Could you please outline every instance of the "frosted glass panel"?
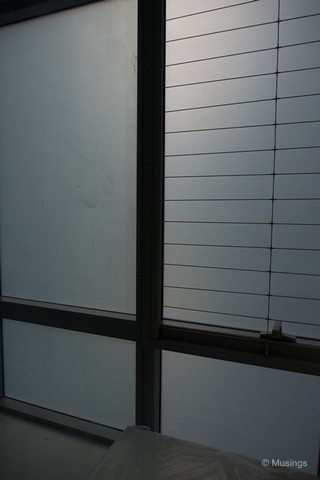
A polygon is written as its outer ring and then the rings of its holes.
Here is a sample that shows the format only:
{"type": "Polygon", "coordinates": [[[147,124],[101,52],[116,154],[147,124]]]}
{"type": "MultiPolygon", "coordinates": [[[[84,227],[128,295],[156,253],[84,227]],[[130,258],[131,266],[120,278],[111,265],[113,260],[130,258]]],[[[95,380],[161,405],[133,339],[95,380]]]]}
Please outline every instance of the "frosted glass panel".
{"type": "Polygon", "coordinates": [[[318,326],[316,331],[319,332],[319,324],[320,301],[315,299],[288,298],[276,297],[271,297],[270,302],[270,318],[274,320],[278,320],[286,322],[290,322],[303,324],[304,323],[308,325],[303,329],[306,336],[310,335],[309,325],[313,325],[318,326]]]}
{"type": "Polygon", "coordinates": [[[1,73],[0,126],[1,180],[1,218],[2,294],[12,296],[131,313],[135,313],[135,255],[136,89],[136,38],[137,8],[135,0],[107,0],[5,27],[0,32],[1,73]]]}
{"type": "Polygon", "coordinates": [[[273,169],[273,152],[259,151],[261,152],[233,152],[226,154],[212,154],[185,156],[181,155],[168,157],[166,160],[165,169],[167,177],[181,176],[212,175],[230,175],[263,174],[272,173],[273,169]]]}
{"type": "Polygon", "coordinates": [[[293,251],[291,250],[285,251],[274,249],[273,254],[272,262],[274,271],[283,272],[287,272],[320,275],[320,251],[309,251],[305,250],[301,251],[297,250],[293,251]]]}
{"type": "Polygon", "coordinates": [[[314,122],[316,123],[304,124],[284,125],[280,125],[277,130],[277,147],[280,148],[305,147],[315,147],[320,146],[320,122],[314,122]]]}
{"type": "Polygon", "coordinates": [[[319,167],[320,133],[320,9],[318,1],[293,0],[246,2],[242,5],[219,7],[216,3],[201,9],[201,4],[174,0],[167,4],[173,18],[167,22],[166,67],[165,184],[164,315],[171,319],[221,326],[234,326],[258,330],[268,315],[264,295],[272,294],[272,312],[285,322],[284,330],[303,320],[283,318],[274,302],[286,299],[289,312],[293,309],[286,297],[315,296],[320,288],[318,280],[319,271],[320,173],[319,167]],[[315,256],[307,249],[316,249],[315,256]]]}
{"type": "Polygon", "coordinates": [[[269,254],[268,249],[258,248],[251,249],[249,248],[239,248],[223,246],[224,247],[206,246],[184,245],[166,245],[164,249],[164,263],[178,265],[190,265],[206,267],[232,268],[235,269],[267,270],[269,265],[269,254]]]}
{"type": "MultiPolygon", "coordinates": [[[[280,46],[289,45],[293,45],[299,43],[303,43],[320,40],[320,15],[312,17],[308,17],[285,21],[281,23],[280,32],[280,46]]],[[[307,5],[310,0],[307,2],[303,2],[307,5]]]]}
{"type": "Polygon", "coordinates": [[[276,169],[277,173],[320,173],[320,161],[319,163],[320,149],[316,148],[309,149],[305,149],[289,150],[278,151],[277,154],[276,169]]]}
{"type": "Polygon", "coordinates": [[[255,51],[262,49],[275,48],[277,44],[277,28],[275,24],[270,24],[254,27],[250,27],[237,31],[235,36],[234,31],[228,32],[223,32],[213,35],[203,36],[175,41],[167,43],[166,50],[166,61],[167,65],[203,59],[207,59],[237,53],[245,53],[255,51]]]}
{"type": "Polygon", "coordinates": [[[166,110],[172,110],[183,109],[236,103],[237,102],[242,102],[269,99],[273,99],[275,94],[275,86],[276,84],[274,75],[265,75],[267,76],[239,79],[225,80],[222,84],[221,82],[213,83],[206,83],[199,85],[192,85],[176,88],[168,88],[166,96],[166,110]]]}
{"type": "Polygon", "coordinates": [[[170,352],[163,352],[162,365],[161,433],[176,437],[255,458],[260,461],[265,458],[302,459],[309,465],[304,471],[317,474],[319,431],[320,405],[318,400],[320,395],[320,381],[319,377],[281,371],[170,352]]]}
{"type": "Polygon", "coordinates": [[[315,14],[320,14],[320,5],[318,0],[307,0],[309,1],[301,0],[281,0],[280,5],[280,18],[283,19],[315,14]]]}
{"type": "MultiPolygon", "coordinates": [[[[271,50],[272,51],[253,52],[235,56],[211,59],[212,60],[199,61],[195,69],[195,65],[187,63],[166,67],[166,86],[170,86],[182,84],[216,80],[237,77],[254,75],[264,73],[264,74],[273,73],[276,68],[276,58],[275,51],[271,50]]],[[[168,49],[169,54],[171,47],[169,43],[168,49]]]]}
{"type": "Polygon", "coordinates": [[[263,223],[269,223],[271,220],[271,202],[265,200],[255,201],[240,201],[222,201],[215,202],[194,201],[184,202],[182,201],[166,202],[165,217],[165,221],[214,222],[235,222],[250,223],[254,222],[263,223]]]}
{"type": "Polygon", "coordinates": [[[279,50],[279,71],[292,70],[296,69],[309,68],[320,67],[320,53],[319,42],[307,44],[294,46],[290,47],[284,47],[279,50]]]}
{"type": "Polygon", "coordinates": [[[314,174],[301,174],[299,175],[280,175],[275,178],[275,197],[279,199],[292,198],[306,199],[319,198],[320,194],[320,175],[314,174]]]}
{"type": "Polygon", "coordinates": [[[218,292],[171,288],[164,288],[164,307],[171,307],[211,312],[222,314],[239,315],[264,318],[267,318],[268,302],[267,296],[222,292],[218,292]]]}
{"type": "Polygon", "coordinates": [[[5,396],[112,427],[123,429],[129,424],[135,423],[135,344],[132,342],[43,326],[22,323],[5,319],[3,327],[4,351],[4,378],[5,396]]]}
{"type": "Polygon", "coordinates": [[[270,243],[270,226],[259,224],[254,225],[248,224],[226,224],[186,223],[167,223],[165,226],[165,243],[187,244],[206,245],[239,246],[268,247],[270,243]]]}
{"type": "Polygon", "coordinates": [[[299,97],[295,98],[281,99],[278,101],[277,114],[278,122],[281,123],[299,122],[312,121],[320,121],[320,95],[313,95],[311,96],[299,97]]]}
{"type": "Polygon", "coordinates": [[[284,97],[315,94],[320,94],[320,67],[313,70],[299,71],[287,73],[280,73],[278,83],[278,93],[279,97],[284,97]]]}
{"type": "Polygon", "coordinates": [[[316,225],[311,225],[307,226],[303,225],[274,225],[273,234],[273,246],[277,248],[291,248],[300,249],[298,248],[307,249],[319,249],[320,241],[320,226],[316,225]]]}
{"type": "Polygon", "coordinates": [[[194,0],[183,0],[183,2],[180,0],[170,0],[167,5],[166,10],[168,20],[169,19],[175,17],[202,12],[212,9],[213,10],[231,6],[244,3],[249,3],[257,0],[215,0],[214,7],[211,0],[198,0],[195,4],[194,0]]]}
{"type": "Polygon", "coordinates": [[[205,267],[194,267],[184,266],[166,265],[164,276],[164,287],[170,287],[211,290],[243,293],[266,294],[268,291],[268,274],[264,272],[255,272],[227,269],[222,269],[205,267]]]}
{"type": "Polygon", "coordinates": [[[172,200],[213,199],[236,199],[271,198],[272,194],[272,175],[267,176],[255,176],[223,177],[180,178],[174,178],[166,179],[165,186],[165,194],[167,200],[172,200]]]}
{"type": "Polygon", "coordinates": [[[201,109],[167,112],[166,117],[166,131],[171,132],[197,129],[195,130],[215,128],[248,126],[272,124],[274,120],[274,110],[275,108],[274,101],[265,101],[261,102],[223,106],[201,109]]]}
{"type": "Polygon", "coordinates": [[[244,128],[225,131],[226,130],[203,131],[176,133],[166,135],[166,155],[189,154],[214,153],[220,153],[236,151],[272,149],[273,144],[274,134],[273,127],[260,127],[252,128],[248,127],[244,128]]]}
{"type": "Polygon", "coordinates": [[[262,318],[258,318],[253,316],[248,317],[246,316],[217,313],[215,312],[209,312],[198,310],[197,311],[174,307],[172,308],[168,307],[164,307],[163,312],[166,323],[170,324],[170,320],[174,322],[180,321],[190,323],[195,323],[210,326],[225,328],[225,327],[243,330],[250,330],[259,333],[266,330],[266,320],[262,318]]]}
{"type": "Polygon", "coordinates": [[[180,38],[206,34],[231,29],[233,29],[270,22],[277,20],[278,12],[278,0],[261,0],[258,2],[245,3],[234,7],[230,14],[230,9],[225,9],[209,11],[204,15],[199,15],[196,20],[191,16],[171,20],[167,22],[166,33],[167,42],[168,41],[180,38]]]}
{"type": "Polygon", "coordinates": [[[310,224],[320,224],[320,200],[306,200],[302,201],[296,200],[287,201],[285,200],[281,201],[276,199],[274,210],[274,219],[276,223],[310,224]]]}

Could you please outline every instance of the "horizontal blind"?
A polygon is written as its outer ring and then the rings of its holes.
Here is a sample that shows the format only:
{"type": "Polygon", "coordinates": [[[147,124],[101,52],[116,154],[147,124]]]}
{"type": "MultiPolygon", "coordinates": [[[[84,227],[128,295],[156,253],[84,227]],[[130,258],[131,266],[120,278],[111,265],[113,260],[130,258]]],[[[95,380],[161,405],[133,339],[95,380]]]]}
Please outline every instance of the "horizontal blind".
{"type": "Polygon", "coordinates": [[[320,236],[320,175],[319,140],[320,128],[320,2],[299,0],[199,1],[167,0],[166,41],[165,237],[164,256],[164,318],[220,326],[260,331],[273,328],[274,321],[283,321],[283,329],[293,334],[320,339],[320,249],[318,240],[320,236]]]}

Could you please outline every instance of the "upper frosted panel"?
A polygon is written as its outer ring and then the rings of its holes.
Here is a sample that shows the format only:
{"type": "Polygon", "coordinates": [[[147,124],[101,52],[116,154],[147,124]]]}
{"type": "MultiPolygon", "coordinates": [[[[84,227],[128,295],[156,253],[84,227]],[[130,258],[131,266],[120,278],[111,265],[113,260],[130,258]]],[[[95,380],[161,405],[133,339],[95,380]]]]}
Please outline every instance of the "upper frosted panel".
{"type": "Polygon", "coordinates": [[[181,18],[173,19],[167,21],[166,32],[167,41],[200,35],[204,35],[227,30],[240,28],[276,21],[278,13],[278,0],[261,0],[257,2],[242,3],[233,7],[232,9],[228,8],[216,9],[197,15],[195,20],[194,16],[185,16],[181,18]]]}
{"type": "Polygon", "coordinates": [[[136,134],[136,38],[137,8],[135,0],[107,0],[2,28],[0,40],[1,66],[0,132],[1,170],[1,213],[2,293],[7,295],[130,313],[135,313],[135,210],[136,134]]]}

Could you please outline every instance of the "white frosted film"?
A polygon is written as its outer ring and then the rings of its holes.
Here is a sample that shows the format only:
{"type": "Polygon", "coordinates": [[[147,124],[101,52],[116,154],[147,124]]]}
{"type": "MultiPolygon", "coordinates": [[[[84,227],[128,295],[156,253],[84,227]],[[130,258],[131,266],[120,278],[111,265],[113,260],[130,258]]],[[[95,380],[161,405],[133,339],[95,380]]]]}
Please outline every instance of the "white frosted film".
{"type": "Polygon", "coordinates": [[[311,225],[320,224],[320,200],[305,200],[301,201],[297,200],[276,200],[274,207],[274,219],[275,223],[286,223],[311,225]]]}
{"type": "Polygon", "coordinates": [[[131,313],[135,313],[135,274],[136,120],[136,38],[137,8],[135,0],[107,0],[4,27],[0,34],[1,73],[0,80],[1,222],[2,291],[4,295],[131,313]]]}
{"type": "Polygon", "coordinates": [[[248,126],[272,124],[274,121],[274,101],[263,101],[261,102],[223,106],[201,109],[167,112],[166,117],[166,131],[168,132],[216,128],[248,126]]]}
{"type": "Polygon", "coordinates": [[[249,200],[227,201],[222,200],[220,201],[194,201],[184,202],[182,201],[166,202],[165,215],[165,221],[172,221],[205,222],[250,223],[269,223],[271,219],[271,202],[266,200],[254,201],[249,200]]]}
{"type": "MultiPolygon", "coordinates": [[[[177,223],[172,222],[165,225],[165,243],[175,243],[179,245],[185,244],[227,246],[262,247],[268,247],[270,243],[270,225],[256,224],[257,225],[247,224],[218,224],[196,223],[185,223],[181,222],[177,223]]],[[[320,228],[319,233],[320,236],[320,228]]]]}
{"type": "MultiPolygon", "coordinates": [[[[303,336],[311,336],[311,332],[308,327],[310,325],[318,326],[317,332],[319,333],[319,321],[320,301],[316,299],[292,298],[287,298],[272,296],[270,300],[270,318],[274,320],[278,320],[286,322],[290,322],[302,324],[306,324],[304,331],[305,335],[303,336]]],[[[283,330],[285,334],[285,328],[283,330]]]]}
{"type": "Polygon", "coordinates": [[[266,318],[268,302],[267,296],[258,294],[244,294],[229,292],[217,292],[166,287],[164,290],[164,307],[172,307],[218,313],[254,317],[266,318]]]}
{"type": "Polygon", "coordinates": [[[168,265],[172,264],[177,265],[190,265],[206,267],[213,267],[237,269],[267,270],[269,265],[269,254],[268,249],[258,248],[240,248],[224,246],[220,247],[215,246],[185,245],[165,245],[164,252],[164,263],[168,265]]]}
{"type": "Polygon", "coordinates": [[[277,114],[278,122],[281,123],[299,122],[314,121],[320,121],[320,95],[313,95],[309,96],[284,99],[278,100],[277,114]]]}
{"type": "Polygon", "coordinates": [[[3,327],[4,351],[4,380],[5,396],[108,426],[122,429],[135,422],[135,346],[134,342],[48,327],[5,320],[3,327]]]}
{"type": "MultiPolygon", "coordinates": [[[[303,18],[299,18],[282,22],[279,33],[279,38],[280,46],[290,45],[294,45],[298,43],[304,43],[309,42],[316,41],[320,40],[320,15],[303,18]]],[[[303,3],[308,4],[309,0],[303,3]]]]}
{"type": "Polygon", "coordinates": [[[218,7],[217,3],[201,11],[201,3],[174,1],[167,25],[166,61],[165,182],[164,315],[171,319],[220,326],[236,326],[251,329],[250,323],[265,318],[272,320],[282,320],[285,332],[294,321],[300,328],[304,322],[313,324],[312,331],[307,326],[304,335],[314,335],[316,313],[311,313],[312,321],[293,313],[288,297],[318,298],[320,198],[319,142],[320,134],[320,7],[318,1],[288,0],[262,1],[218,7]],[[277,300],[286,302],[288,309],[285,318],[277,300]],[[271,295],[270,309],[266,307],[267,295],[271,295]]]}
{"type": "Polygon", "coordinates": [[[170,352],[163,352],[162,363],[161,432],[176,437],[255,458],[259,461],[263,459],[299,459],[307,461],[307,467],[299,470],[317,474],[318,455],[320,404],[317,400],[320,395],[320,382],[319,377],[275,370],[170,352]]]}
{"type": "Polygon", "coordinates": [[[320,225],[274,225],[273,230],[273,246],[276,248],[313,249],[319,249],[320,241],[320,225]]]}
{"type": "Polygon", "coordinates": [[[166,265],[164,276],[164,287],[186,288],[204,290],[222,291],[243,293],[266,294],[268,290],[268,276],[266,272],[258,272],[227,269],[221,268],[184,266],[166,265]]]}
{"type": "Polygon", "coordinates": [[[202,36],[179,40],[167,43],[166,48],[166,61],[167,65],[213,58],[228,55],[251,52],[262,49],[275,48],[277,44],[277,29],[275,24],[268,24],[237,30],[236,34],[232,31],[223,32],[212,35],[202,36]]]}
{"type": "Polygon", "coordinates": [[[180,109],[195,108],[249,101],[262,100],[266,99],[269,100],[274,98],[276,84],[274,75],[264,75],[266,76],[247,78],[226,80],[222,83],[220,82],[206,83],[198,85],[191,85],[180,87],[175,87],[167,89],[166,96],[166,108],[168,111],[180,109]]]}
{"type": "Polygon", "coordinates": [[[239,151],[267,150],[272,148],[274,134],[272,126],[268,127],[248,127],[224,131],[226,130],[201,131],[166,134],[166,155],[190,154],[213,153],[239,151]]]}
{"type": "Polygon", "coordinates": [[[318,94],[320,93],[320,68],[316,68],[313,70],[306,70],[298,71],[287,73],[280,73],[278,83],[278,93],[279,97],[286,97],[303,95],[318,94]]]}
{"type": "Polygon", "coordinates": [[[272,194],[272,175],[260,176],[255,176],[251,176],[227,177],[212,177],[190,178],[174,178],[166,179],[165,186],[165,194],[167,200],[172,200],[213,199],[234,199],[271,198],[272,194]]]}
{"type": "Polygon", "coordinates": [[[315,14],[320,14],[320,4],[318,0],[281,0],[280,5],[280,19],[285,19],[315,14]]]}
{"type": "Polygon", "coordinates": [[[280,125],[277,130],[277,148],[308,147],[320,147],[320,121],[315,123],[305,124],[303,123],[291,125],[280,125]]]}
{"type": "Polygon", "coordinates": [[[320,174],[300,174],[298,175],[278,175],[275,179],[274,189],[276,198],[281,199],[289,198],[295,199],[297,198],[302,199],[306,199],[319,198],[320,194],[320,174]]]}
{"type": "Polygon", "coordinates": [[[245,3],[249,3],[257,0],[215,0],[214,5],[212,4],[212,0],[198,0],[195,4],[194,0],[171,0],[167,4],[166,9],[167,19],[177,17],[183,15],[188,15],[207,11],[208,10],[214,10],[232,6],[239,4],[245,3]]]}
{"type": "Polygon", "coordinates": [[[296,45],[291,47],[284,47],[279,50],[279,71],[293,70],[296,69],[309,68],[320,67],[320,53],[319,42],[315,42],[317,43],[312,43],[300,45],[296,45]]]}
{"type": "MultiPolygon", "coordinates": [[[[274,50],[269,50],[265,51],[246,53],[228,57],[210,59],[197,62],[196,69],[193,63],[180,64],[166,67],[166,86],[170,86],[182,84],[216,80],[230,78],[254,75],[264,73],[262,74],[274,73],[276,66],[276,56],[274,50]]],[[[170,51],[170,43],[168,46],[168,54],[170,51]]]]}
{"type": "Polygon", "coordinates": [[[165,165],[166,177],[184,176],[211,175],[230,175],[263,174],[273,173],[273,164],[274,154],[270,151],[260,151],[258,152],[233,152],[225,154],[212,154],[185,156],[181,155],[167,157],[165,165]]]}
{"type": "Polygon", "coordinates": [[[320,275],[320,251],[296,250],[283,250],[273,249],[272,262],[274,272],[287,272],[320,275]]]}
{"type": "Polygon", "coordinates": [[[170,319],[176,325],[177,321],[201,324],[207,326],[211,326],[225,328],[225,327],[238,329],[249,330],[257,332],[265,331],[267,327],[267,323],[265,319],[251,316],[249,317],[238,315],[224,314],[212,312],[188,310],[181,308],[176,308],[164,307],[163,312],[166,324],[170,324],[170,319]]]}
{"type": "Polygon", "coordinates": [[[294,150],[287,150],[277,151],[276,173],[320,173],[320,161],[319,163],[320,148],[304,149],[300,149],[294,150]]]}
{"type": "Polygon", "coordinates": [[[258,2],[253,2],[236,5],[232,8],[208,11],[203,15],[198,15],[197,21],[194,21],[193,15],[167,21],[166,32],[167,41],[173,40],[179,38],[187,37],[206,34],[227,30],[240,28],[270,22],[277,20],[278,12],[278,0],[261,0],[258,2]]]}

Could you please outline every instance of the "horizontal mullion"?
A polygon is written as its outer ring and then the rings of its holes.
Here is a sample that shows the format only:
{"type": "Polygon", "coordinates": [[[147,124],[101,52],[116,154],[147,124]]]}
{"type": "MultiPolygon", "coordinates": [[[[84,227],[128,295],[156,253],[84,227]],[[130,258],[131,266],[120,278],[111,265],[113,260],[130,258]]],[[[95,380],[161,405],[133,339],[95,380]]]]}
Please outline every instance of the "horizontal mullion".
{"type": "Polygon", "coordinates": [[[276,24],[279,22],[277,21],[271,21],[267,22],[264,22],[240,27],[236,27],[228,29],[220,30],[214,32],[210,32],[201,34],[191,35],[184,37],[174,39],[170,40],[166,40],[166,43],[171,43],[185,40],[190,39],[197,38],[214,35],[223,33],[239,31],[251,28],[263,26],[268,25],[276,24]]]}
{"type": "Polygon", "coordinates": [[[67,306],[42,302],[32,301],[1,296],[0,299],[0,317],[24,322],[87,333],[135,341],[137,335],[135,317],[134,315],[122,314],[111,312],[67,306]]]}
{"type": "MultiPolygon", "coordinates": [[[[284,295],[270,294],[270,298],[283,298],[287,299],[304,300],[316,302],[320,302],[320,298],[310,297],[301,296],[291,295],[284,295]]],[[[295,275],[293,274],[288,274],[291,275],[295,275]]],[[[308,276],[310,276],[309,273],[308,276]]]]}
{"type": "MultiPolygon", "coordinates": [[[[267,177],[274,174],[271,174],[273,173],[254,173],[250,174],[249,173],[245,174],[224,174],[192,175],[166,175],[165,177],[166,179],[193,178],[206,178],[237,177],[262,177],[260,176],[267,177]]],[[[280,173],[282,174],[275,174],[276,175],[288,175],[284,173],[280,173]]],[[[314,173],[310,173],[311,176],[313,174],[317,172],[315,172],[314,173]]],[[[298,172],[296,175],[300,175],[298,172]]],[[[294,175],[294,173],[291,174],[294,175]]]]}
{"type": "MultiPolygon", "coordinates": [[[[165,199],[165,202],[214,202],[227,201],[225,202],[234,201],[234,202],[241,201],[245,201],[249,202],[254,201],[254,202],[263,201],[273,201],[272,197],[268,198],[189,198],[165,199]]],[[[292,199],[289,198],[284,200],[301,200],[296,198],[292,199]]],[[[317,200],[317,198],[312,198],[312,200],[317,200]]],[[[302,199],[305,200],[310,200],[309,198],[307,199],[302,199]]]]}
{"type": "Polygon", "coordinates": [[[168,245],[185,246],[213,247],[226,248],[233,248],[254,249],[263,249],[261,250],[271,249],[271,247],[265,246],[261,246],[239,245],[235,245],[215,244],[205,244],[187,243],[169,242],[164,242],[164,246],[168,245]]]}

